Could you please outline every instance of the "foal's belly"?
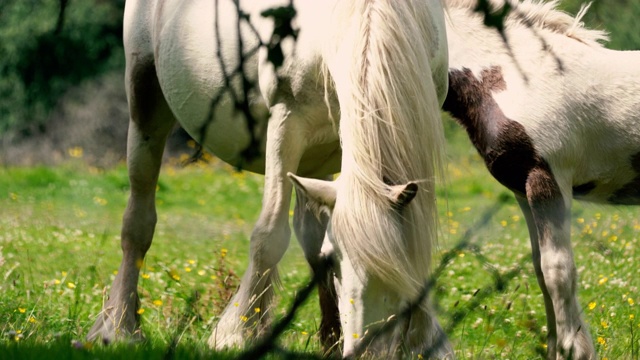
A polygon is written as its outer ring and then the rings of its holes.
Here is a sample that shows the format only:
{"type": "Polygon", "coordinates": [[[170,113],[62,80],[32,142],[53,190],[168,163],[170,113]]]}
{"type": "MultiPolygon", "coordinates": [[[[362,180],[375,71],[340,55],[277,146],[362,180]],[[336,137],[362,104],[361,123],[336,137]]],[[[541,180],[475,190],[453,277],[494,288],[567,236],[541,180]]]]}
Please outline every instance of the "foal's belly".
{"type": "MultiPolygon", "coordinates": [[[[640,205],[640,154],[626,156],[616,159],[612,159],[612,163],[618,166],[609,167],[607,171],[598,171],[586,176],[582,176],[574,180],[573,185],[573,196],[578,200],[591,202],[621,205],[640,205]]],[[[614,158],[619,155],[611,155],[614,158]]]]}
{"type": "Polygon", "coordinates": [[[569,166],[560,166],[552,161],[552,166],[554,174],[559,181],[564,181],[568,179],[562,179],[563,174],[570,174],[571,180],[573,197],[578,200],[597,203],[620,205],[640,205],[640,147],[637,152],[622,151],[618,152],[612,151],[605,151],[599,156],[590,153],[589,149],[584,149],[584,154],[592,156],[578,157],[573,159],[573,164],[569,166]]]}

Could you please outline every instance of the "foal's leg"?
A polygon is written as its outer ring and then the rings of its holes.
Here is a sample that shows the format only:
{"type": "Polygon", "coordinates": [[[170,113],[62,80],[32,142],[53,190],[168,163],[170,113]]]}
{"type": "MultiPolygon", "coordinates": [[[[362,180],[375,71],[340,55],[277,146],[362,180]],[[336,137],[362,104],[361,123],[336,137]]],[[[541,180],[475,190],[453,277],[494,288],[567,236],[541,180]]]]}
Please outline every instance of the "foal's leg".
{"type": "Polygon", "coordinates": [[[302,247],[306,258],[315,274],[319,271],[326,273],[326,277],[322,278],[318,286],[319,297],[321,313],[321,321],[319,331],[320,339],[325,351],[329,352],[333,349],[337,349],[336,345],[340,337],[340,322],[336,291],[332,274],[329,269],[324,267],[322,263],[323,259],[321,255],[321,250],[325,236],[329,216],[323,215],[320,220],[309,208],[308,199],[302,191],[296,191],[296,203],[294,213],[294,228],[296,236],[302,247]]]}
{"type": "Polygon", "coordinates": [[[128,61],[125,78],[130,114],[130,118],[127,147],[127,158],[130,186],[130,197],[124,214],[121,235],[121,243],[123,258],[102,311],[88,335],[88,340],[99,339],[109,342],[132,334],[139,338],[139,317],[137,313],[139,302],[137,291],[138,277],[145,255],[151,244],[156,222],[155,194],[159,171],[166,139],[175,121],[172,114],[163,97],[156,75],[152,59],[142,60],[128,61]]]}
{"type": "Polygon", "coordinates": [[[289,214],[292,186],[286,175],[289,171],[295,173],[304,150],[303,133],[295,128],[304,122],[284,105],[280,104],[271,108],[272,115],[269,121],[267,133],[265,183],[261,213],[251,236],[249,265],[241,281],[238,291],[224,311],[209,340],[209,345],[216,348],[241,345],[262,332],[268,322],[266,318],[273,295],[273,283],[278,281],[277,266],[290,242],[289,214]]]}
{"type": "Polygon", "coordinates": [[[557,338],[555,322],[555,315],[552,301],[547,288],[541,266],[541,260],[539,243],[538,232],[528,200],[524,197],[516,195],[516,197],[527,223],[529,231],[533,263],[538,283],[544,297],[548,333],[547,338],[547,350],[550,358],[555,358],[557,338]]]}
{"type": "Polygon", "coordinates": [[[595,352],[592,341],[587,329],[580,316],[581,311],[577,299],[577,276],[570,239],[570,205],[571,199],[567,196],[563,196],[561,189],[549,170],[539,168],[531,171],[527,180],[526,188],[529,211],[523,206],[524,213],[528,221],[533,220],[533,225],[529,225],[532,236],[532,247],[534,255],[534,265],[542,274],[543,278],[540,282],[545,296],[545,303],[549,318],[555,318],[555,333],[549,328],[549,350],[553,349],[555,345],[555,353],[549,351],[548,355],[549,359],[595,359],[595,352]],[[535,264],[535,257],[539,258],[540,271],[535,264]],[[556,344],[551,344],[553,335],[557,337],[556,344]],[[553,308],[553,314],[550,313],[549,299],[553,308]],[[536,238],[539,252],[536,255],[536,238]]]}

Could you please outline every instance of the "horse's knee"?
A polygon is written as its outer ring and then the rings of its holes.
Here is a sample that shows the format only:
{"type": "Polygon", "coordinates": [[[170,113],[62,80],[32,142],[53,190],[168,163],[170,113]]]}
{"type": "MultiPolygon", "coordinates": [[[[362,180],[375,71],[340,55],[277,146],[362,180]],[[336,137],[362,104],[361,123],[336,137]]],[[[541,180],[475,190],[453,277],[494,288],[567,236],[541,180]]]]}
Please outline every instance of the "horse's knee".
{"type": "Polygon", "coordinates": [[[137,205],[132,203],[138,201],[132,197],[123,217],[123,223],[121,233],[121,240],[123,251],[133,251],[140,252],[143,257],[150,248],[157,221],[157,215],[154,207],[142,209],[137,205]]]}
{"type": "Polygon", "coordinates": [[[258,221],[252,233],[250,242],[252,259],[257,266],[262,270],[276,266],[284,255],[290,243],[291,231],[287,222],[268,222],[258,221]]]}
{"type": "Polygon", "coordinates": [[[565,291],[571,294],[575,294],[576,290],[576,279],[577,275],[575,266],[573,261],[573,257],[569,254],[563,254],[561,250],[550,254],[543,255],[541,261],[541,271],[543,275],[545,284],[550,293],[558,291],[565,291]]]}

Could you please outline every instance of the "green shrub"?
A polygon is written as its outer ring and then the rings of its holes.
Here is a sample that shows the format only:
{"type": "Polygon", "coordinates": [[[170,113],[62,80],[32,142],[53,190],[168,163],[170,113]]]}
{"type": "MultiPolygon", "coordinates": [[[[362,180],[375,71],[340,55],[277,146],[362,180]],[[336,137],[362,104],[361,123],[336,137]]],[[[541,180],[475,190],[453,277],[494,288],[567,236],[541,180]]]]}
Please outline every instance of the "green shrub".
{"type": "Polygon", "coordinates": [[[123,66],[123,56],[121,36],[124,0],[110,1],[94,0],[70,1],[65,8],[62,26],[58,28],[58,19],[62,1],[52,0],[4,0],[0,6],[0,134],[12,127],[19,127],[28,133],[36,129],[45,127],[44,120],[48,112],[55,104],[57,99],[70,87],[105,71],[123,66]]]}

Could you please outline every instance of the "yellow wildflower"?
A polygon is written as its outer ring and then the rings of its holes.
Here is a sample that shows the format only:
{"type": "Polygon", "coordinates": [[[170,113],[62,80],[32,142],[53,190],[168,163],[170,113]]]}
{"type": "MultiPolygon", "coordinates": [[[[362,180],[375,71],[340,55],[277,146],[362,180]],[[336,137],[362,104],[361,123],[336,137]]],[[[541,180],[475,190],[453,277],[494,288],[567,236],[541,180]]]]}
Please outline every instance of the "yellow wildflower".
{"type": "Polygon", "coordinates": [[[93,200],[95,201],[93,202],[101,206],[105,206],[108,202],[109,201],[105,199],[98,196],[94,196],[93,200]]]}
{"type": "Polygon", "coordinates": [[[172,279],[176,281],[180,281],[180,275],[175,271],[177,270],[172,269],[170,270],[168,270],[167,273],[172,279]]]}
{"type": "Polygon", "coordinates": [[[75,146],[77,147],[72,147],[68,149],[68,154],[73,158],[82,158],[83,156],[83,148],[81,147],[75,146]]]}

